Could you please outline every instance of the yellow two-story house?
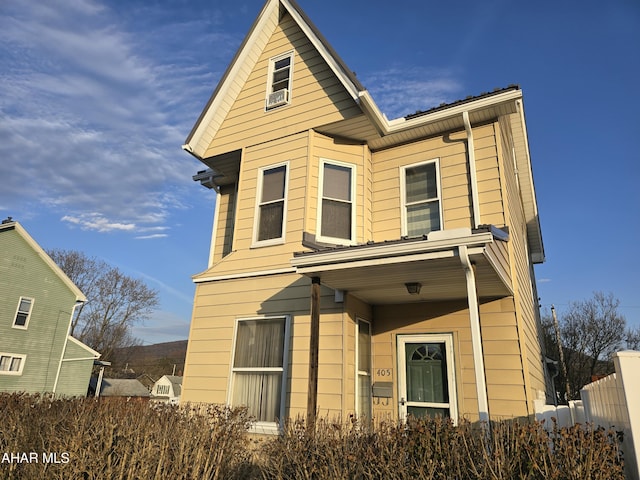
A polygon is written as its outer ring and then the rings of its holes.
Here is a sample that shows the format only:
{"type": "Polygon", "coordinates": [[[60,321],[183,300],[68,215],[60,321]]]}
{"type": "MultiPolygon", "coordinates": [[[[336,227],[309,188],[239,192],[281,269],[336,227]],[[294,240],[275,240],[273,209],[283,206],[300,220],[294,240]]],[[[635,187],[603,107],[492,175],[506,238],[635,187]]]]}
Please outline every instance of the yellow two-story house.
{"type": "Polygon", "coordinates": [[[403,418],[407,415],[438,415],[476,420],[532,416],[534,400],[545,398],[548,383],[541,346],[534,265],[545,260],[532,175],[521,89],[512,86],[391,121],[293,0],[268,0],[182,147],[207,166],[193,178],[217,192],[208,270],[194,276],[196,289],[181,401],[247,405],[259,431],[276,431],[279,420],[305,415],[403,418]]]}

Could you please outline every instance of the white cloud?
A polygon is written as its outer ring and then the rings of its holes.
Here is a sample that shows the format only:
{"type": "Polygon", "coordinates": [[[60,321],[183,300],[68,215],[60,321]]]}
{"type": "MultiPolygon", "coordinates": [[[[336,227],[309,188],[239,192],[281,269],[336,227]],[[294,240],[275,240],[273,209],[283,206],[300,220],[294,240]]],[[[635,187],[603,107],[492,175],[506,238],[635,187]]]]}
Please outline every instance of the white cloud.
{"type": "Polygon", "coordinates": [[[59,0],[51,4],[34,0],[10,1],[0,12],[0,60],[2,64],[0,98],[0,174],[4,184],[0,192],[0,205],[23,218],[27,217],[26,206],[49,206],[70,224],[100,232],[124,230],[141,234],[148,228],[164,226],[174,212],[190,207],[188,198],[195,189],[190,175],[199,167],[195,160],[179,149],[212,89],[217,76],[210,70],[216,55],[226,54],[236,40],[215,30],[216,19],[210,19],[209,24],[220,50],[209,54],[208,64],[188,53],[195,48],[203,48],[201,38],[188,33],[196,22],[171,17],[172,12],[162,10],[164,17],[145,24],[152,12],[129,12],[124,5],[112,10],[105,4],[87,0],[59,0]]]}
{"type": "Polygon", "coordinates": [[[464,87],[452,71],[415,67],[395,67],[384,71],[374,72],[365,76],[364,82],[381,110],[391,119],[407,115],[420,110],[424,110],[435,107],[443,103],[449,103],[459,99],[464,87]]]}
{"type": "Polygon", "coordinates": [[[131,223],[125,224],[111,221],[104,217],[98,213],[89,213],[87,214],[83,214],[77,217],[66,215],[60,219],[63,221],[78,226],[84,230],[92,230],[100,232],[121,231],[131,231],[135,230],[136,225],[131,223]]]}

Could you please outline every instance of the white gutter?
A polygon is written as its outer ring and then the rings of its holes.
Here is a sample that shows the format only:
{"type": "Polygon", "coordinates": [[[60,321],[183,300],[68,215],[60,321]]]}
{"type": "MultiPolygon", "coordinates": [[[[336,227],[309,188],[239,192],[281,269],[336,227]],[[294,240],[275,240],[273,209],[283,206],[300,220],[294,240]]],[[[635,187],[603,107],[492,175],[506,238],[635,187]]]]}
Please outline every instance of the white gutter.
{"type": "Polygon", "coordinates": [[[480,214],[480,205],[479,201],[477,179],[475,155],[474,140],[471,124],[469,118],[469,113],[465,110],[462,114],[467,136],[467,142],[469,166],[470,178],[470,188],[472,196],[472,207],[474,223],[475,228],[482,224],[480,214]]]}
{"type": "Polygon", "coordinates": [[[388,120],[385,115],[381,112],[373,100],[370,94],[366,90],[359,93],[360,103],[376,127],[383,136],[422,126],[434,122],[449,119],[462,114],[466,112],[478,110],[494,106],[498,104],[517,100],[522,98],[522,94],[521,90],[511,90],[457,105],[441,110],[408,119],[402,117],[394,120],[388,120]]]}
{"type": "Polygon", "coordinates": [[[478,403],[479,419],[482,422],[489,422],[489,417],[488,400],[485,373],[483,355],[478,302],[475,278],[474,268],[470,261],[467,249],[465,245],[458,247],[460,259],[466,276],[468,305],[470,319],[472,350],[473,356],[478,403]]]}

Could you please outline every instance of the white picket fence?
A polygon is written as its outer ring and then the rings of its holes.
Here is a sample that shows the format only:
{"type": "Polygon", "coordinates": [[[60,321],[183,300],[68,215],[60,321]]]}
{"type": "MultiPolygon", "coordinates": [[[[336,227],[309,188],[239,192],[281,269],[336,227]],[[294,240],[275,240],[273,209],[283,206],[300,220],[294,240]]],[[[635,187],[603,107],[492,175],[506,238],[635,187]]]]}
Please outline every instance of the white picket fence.
{"type": "Polygon", "coordinates": [[[552,423],[551,417],[555,417],[559,426],[570,426],[577,423],[588,423],[606,428],[612,428],[623,433],[622,449],[624,454],[626,478],[630,480],[640,480],[640,351],[623,351],[614,354],[615,373],[584,387],[581,391],[581,401],[570,402],[569,406],[560,406],[546,405],[537,401],[535,407],[537,420],[545,420],[545,426],[551,429],[552,423]]]}

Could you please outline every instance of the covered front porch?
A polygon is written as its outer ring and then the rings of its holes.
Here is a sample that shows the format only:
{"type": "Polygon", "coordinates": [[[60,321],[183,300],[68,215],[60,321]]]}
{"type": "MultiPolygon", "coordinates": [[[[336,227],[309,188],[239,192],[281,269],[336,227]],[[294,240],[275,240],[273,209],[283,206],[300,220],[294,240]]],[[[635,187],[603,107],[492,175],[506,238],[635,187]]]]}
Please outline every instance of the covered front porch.
{"type": "MultiPolygon", "coordinates": [[[[490,302],[513,295],[507,249],[508,233],[490,225],[473,230],[467,229],[433,232],[424,237],[346,247],[325,247],[295,255],[291,262],[299,274],[312,278],[311,327],[308,416],[315,412],[317,392],[313,378],[317,371],[317,331],[320,321],[320,306],[314,304],[314,289],[324,285],[334,290],[337,301],[346,301],[345,311],[353,316],[356,325],[362,323],[354,304],[368,305],[373,313],[366,320],[370,322],[373,341],[368,389],[372,398],[374,413],[383,411],[402,417],[408,413],[443,414],[454,417],[468,413],[468,408],[459,410],[458,405],[464,402],[455,394],[471,384],[475,412],[480,420],[489,420],[489,407],[483,351],[483,338],[480,328],[480,302],[490,302]],[[473,379],[462,378],[472,372],[473,379]],[[428,318],[439,318],[428,323],[428,318]]],[[[356,366],[361,375],[366,371],[356,366]]],[[[356,392],[356,398],[366,392],[356,392]]]]}

